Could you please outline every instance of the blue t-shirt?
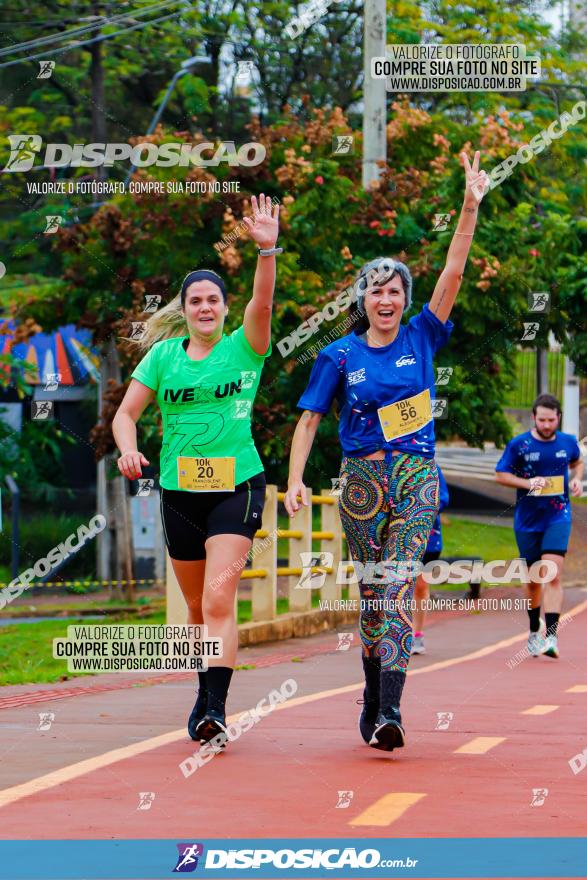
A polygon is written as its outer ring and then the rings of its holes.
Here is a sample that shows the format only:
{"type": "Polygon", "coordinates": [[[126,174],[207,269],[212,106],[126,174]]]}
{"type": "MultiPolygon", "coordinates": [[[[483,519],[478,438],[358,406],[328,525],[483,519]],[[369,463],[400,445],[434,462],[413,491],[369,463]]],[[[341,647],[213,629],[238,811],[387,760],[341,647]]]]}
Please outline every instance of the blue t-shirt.
{"type": "Polygon", "coordinates": [[[435,381],[433,359],[435,352],[447,342],[453,329],[452,321],[444,323],[434,315],[427,305],[405,325],[401,324],[395,340],[387,346],[371,347],[353,332],[330,344],[320,351],[313,366],[308,384],[298,403],[299,408],[324,414],[328,412],[335,396],[340,409],[339,436],[344,455],[352,457],[361,457],[381,449],[421,455],[427,458],[434,458],[434,423],[433,419],[417,431],[391,441],[385,441],[378,415],[378,409],[429,389],[433,399],[435,381]]]}
{"type": "Polygon", "coordinates": [[[442,550],[442,537],[440,513],[449,503],[449,491],[443,473],[437,464],[439,479],[439,513],[436,518],[430,535],[426,549],[426,553],[439,552],[442,550]]]}
{"type": "Polygon", "coordinates": [[[564,476],[564,494],[555,496],[529,496],[526,489],[517,489],[517,498],[514,517],[514,527],[516,531],[543,531],[551,525],[571,521],[571,511],[568,490],[568,466],[579,459],[581,455],[576,436],[557,431],[552,441],[536,440],[529,431],[512,439],[507,445],[495,469],[498,472],[510,472],[516,476],[528,479],[539,476],[564,476]]]}

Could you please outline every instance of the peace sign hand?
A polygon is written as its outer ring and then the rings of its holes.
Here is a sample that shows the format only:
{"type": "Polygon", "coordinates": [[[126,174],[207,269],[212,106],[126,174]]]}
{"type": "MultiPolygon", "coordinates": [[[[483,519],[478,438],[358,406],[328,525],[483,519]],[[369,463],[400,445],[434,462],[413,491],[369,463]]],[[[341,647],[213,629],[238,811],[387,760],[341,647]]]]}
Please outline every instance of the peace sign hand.
{"type": "Polygon", "coordinates": [[[489,188],[489,177],[485,171],[479,171],[480,151],[475,151],[472,167],[465,152],[461,153],[466,176],[465,189],[465,200],[477,204],[479,204],[489,188]]]}
{"type": "Polygon", "coordinates": [[[242,217],[244,222],[252,239],[262,248],[270,248],[274,246],[277,240],[279,229],[278,216],[279,218],[279,205],[272,206],[272,202],[270,198],[261,193],[259,203],[254,195],[252,196],[253,218],[247,217],[242,217]]]}

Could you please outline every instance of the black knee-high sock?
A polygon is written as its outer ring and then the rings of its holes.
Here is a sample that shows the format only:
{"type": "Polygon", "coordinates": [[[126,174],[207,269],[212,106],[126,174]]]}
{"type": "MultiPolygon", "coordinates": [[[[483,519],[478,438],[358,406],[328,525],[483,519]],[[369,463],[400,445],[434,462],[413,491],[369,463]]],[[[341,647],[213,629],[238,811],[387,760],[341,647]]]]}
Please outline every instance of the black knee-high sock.
{"type": "Polygon", "coordinates": [[[208,702],[208,710],[224,714],[227,695],[233,672],[232,668],[217,666],[208,668],[207,674],[208,702]]]}
{"type": "Polygon", "coordinates": [[[379,657],[370,657],[363,654],[362,658],[365,680],[364,701],[379,705],[380,697],[380,687],[381,661],[379,657]]]}
{"type": "Polygon", "coordinates": [[[197,715],[204,715],[207,705],[208,692],[207,679],[208,671],[198,671],[198,677],[199,685],[196,702],[194,709],[197,715]]]}
{"type": "Polygon", "coordinates": [[[547,631],[547,635],[557,635],[557,628],[560,615],[559,613],[545,613],[545,619],[547,631]]]}
{"type": "Polygon", "coordinates": [[[540,625],[540,606],[534,608],[529,608],[528,613],[530,621],[530,632],[538,632],[540,625]]]}
{"type": "Polygon", "coordinates": [[[399,670],[382,668],[381,673],[381,686],[380,709],[381,713],[387,717],[392,717],[399,712],[399,708],[402,694],[406,678],[406,672],[399,670]]]}

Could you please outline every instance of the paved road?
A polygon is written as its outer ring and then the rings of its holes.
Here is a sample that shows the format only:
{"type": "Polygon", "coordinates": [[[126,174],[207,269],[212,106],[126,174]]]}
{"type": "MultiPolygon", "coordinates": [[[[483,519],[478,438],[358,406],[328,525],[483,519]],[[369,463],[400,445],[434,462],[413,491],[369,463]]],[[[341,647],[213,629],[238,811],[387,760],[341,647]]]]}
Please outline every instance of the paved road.
{"type": "Polygon", "coordinates": [[[330,837],[334,838],[407,837],[584,836],[587,772],[574,775],[568,761],[587,746],[587,668],[584,645],[587,616],[587,591],[577,586],[566,590],[566,607],[571,613],[561,632],[561,658],[515,659],[525,644],[525,612],[491,611],[435,614],[428,631],[429,655],[413,658],[402,707],[408,739],[407,747],[386,756],[361,741],[356,726],[361,691],[359,649],[355,639],[349,651],[338,651],[336,633],[242,650],[239,662],[256,667],[237,671],[228,709],[236,716],[290,678],[299,685],[296,695],[229,746],[226,751],[185,779],[179,765],[197,749],[182,727],[192,702],[192,682],[183,674],[156,683],[140,675],[141,686],[96,690],[130,682],[112,675],[58,686],[5,688],[0,716],[3,743],[0,839],[36,839],[133,838],[190,838],[196,828],[199,837],[330,837]],[[49,731],[39,731],[39,711],[56,714],[49,731]],[[150,809],[138,809],[140,792],[155,793],[150,809]]]}

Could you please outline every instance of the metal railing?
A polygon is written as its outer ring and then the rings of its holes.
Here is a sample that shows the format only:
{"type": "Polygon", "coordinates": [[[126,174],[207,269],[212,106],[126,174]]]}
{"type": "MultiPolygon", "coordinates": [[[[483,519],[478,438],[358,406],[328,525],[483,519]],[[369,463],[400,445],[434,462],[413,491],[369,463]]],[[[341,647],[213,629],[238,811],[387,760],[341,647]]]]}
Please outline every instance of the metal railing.
{"type": "Polygon", "coordinates": [[[14,579],[19,575],[20,553],[20,491],[18,486],[14,479],[11,475],[6,475],[5,481],[12,496],[12,522],[11,545],[11,567],[12,579],[14,579]]]}
{"type": "MultiPolygon", "coordinates": [[[[278,521],[279,504],[283,502],[285,495],[274,485],[268,485],[263,516],[264,527],[256,532],[250,555],[252,562],[251,567],[242,569],[239,588],[246,583],[250,588],[253,621],[271,621],[277,618],[277,577],[288,577],[289,612],[311,611],[312,605],[312,589],[298,586],[303,570],[301,552],[319,556],[323,553],[332,554],[332,564],[312,567],[312,572],[325,575],[320,591],[321,599],[329,601],[341,600],[343,585],[337,582],[339,563],[343,561],[343,531],[338,508],[338,499],[330,489],[322,489],[320,495],[315,495],[308,487],[309,504],[298,511],[290,528],[279,528],[278,521]],[[281,537],[288,540],[288,565],[278,565],[278,541],[281,537]],[[312,529],[314,506],[320,509],[320,529],[312,529]],[[319,550],[313,550],[312,542],[319,542],[319,550]]],[[[166,577],[167,623],[184,623],[186,619],[186,606],[170,561],[167,555],[166,577]]],[[[359,599],[358,583],[348,583],[349,599],[359,599]]],[[[352,565],[346,565],[346,570],[352,570],[352,565]]]]}

